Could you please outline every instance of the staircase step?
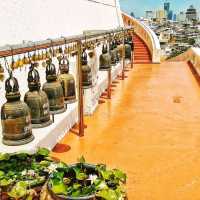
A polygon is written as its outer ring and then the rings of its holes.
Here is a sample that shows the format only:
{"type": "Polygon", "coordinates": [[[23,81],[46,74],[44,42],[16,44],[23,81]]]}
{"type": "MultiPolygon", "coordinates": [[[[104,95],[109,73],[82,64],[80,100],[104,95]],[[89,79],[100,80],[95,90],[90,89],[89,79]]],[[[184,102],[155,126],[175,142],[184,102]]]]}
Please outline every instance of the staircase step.
{"type": "Polygon", "coordinates": [[[148,48],[144,42],[139,36],[135,35],[133,36],[134,48],[134,63],[144,63],[148,64],[151,63],[151,55],[148,48]]]}

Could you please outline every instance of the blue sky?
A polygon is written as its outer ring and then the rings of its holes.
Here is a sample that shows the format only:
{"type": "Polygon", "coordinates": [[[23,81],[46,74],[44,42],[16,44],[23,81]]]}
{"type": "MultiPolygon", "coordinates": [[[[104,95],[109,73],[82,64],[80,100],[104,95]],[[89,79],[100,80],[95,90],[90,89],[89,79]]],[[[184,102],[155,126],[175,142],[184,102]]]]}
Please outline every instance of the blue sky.
{"type": "MultiPolygon", "coordinates": [[[[136,16],[144,16],[144,12],[147,10],[153,10],[158,9],[163,7],[164,0],[118,0],[120,1],[121,9],[129,14],[132,10],[134,12],[136,16]]],[[[191,4],[195,6],[194,7],[198,8],[198,11],[200,11],[200,0],[169,0],[169,1],[171,4],[171,9],[177,12],[186,10],[191,4]]]]}

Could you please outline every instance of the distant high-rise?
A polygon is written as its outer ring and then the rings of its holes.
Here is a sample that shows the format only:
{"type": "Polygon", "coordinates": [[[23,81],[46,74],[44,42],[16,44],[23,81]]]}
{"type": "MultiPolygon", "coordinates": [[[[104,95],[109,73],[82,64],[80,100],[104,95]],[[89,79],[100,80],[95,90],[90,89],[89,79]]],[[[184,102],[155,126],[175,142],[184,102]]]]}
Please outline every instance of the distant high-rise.
{"type": "Polygon", "coordinates": [[[167,14],[169,13],[170,9],[170,3],[166,1],[165,3],[164,1],[164,9],[167,14]]]}
{"type": "Polygon", "coordinates": [[[135,16],[134,12],[132,12],[129,14],[133,17],[135,17],[135,16]]]}
{"type": "Polygon", "coordinates": [[[177,21],[180,22],[185,22],[186,19],[186,15],[183,11],[181,12],[177,15],[177,21]]]}
{"type": "Polygon", "coordinates": [[[173,14],[172,20],[175,21],[177,21],[177,15],[175,14],[173,14]]]}
{"type": "Polygon", "coordinates": [[[167,19],[166,12],[163,10],[157,10],[156,13],[156,20],[160,22],[167,19]]]}
{"type": "Polygon", "coordinates": [[[193,21],[197,20],[197,11],[192,4],[187,10],[186,13],[186,19],[189,21],[193,21]]]}
{"type": "Polygon", "coordinates": [[[169,20],[173,20],[173,11],[171,9],[168,13],[167,18],[169,20]]]}
{"type": "Polygon", "coordinates": [[[147,20],[148,19],[151,20],[154,16],[154,12],[150,10],[149,10],[145,12],[145,16],[147,20]]]}
{"type": "Polygon", "coordinates": [[[168,20],[172,20],[173,15],[173,11],[170,10],[170,3],[167,1],[165,1],[164,4],[164,9],[166,16],[168,20]]]}

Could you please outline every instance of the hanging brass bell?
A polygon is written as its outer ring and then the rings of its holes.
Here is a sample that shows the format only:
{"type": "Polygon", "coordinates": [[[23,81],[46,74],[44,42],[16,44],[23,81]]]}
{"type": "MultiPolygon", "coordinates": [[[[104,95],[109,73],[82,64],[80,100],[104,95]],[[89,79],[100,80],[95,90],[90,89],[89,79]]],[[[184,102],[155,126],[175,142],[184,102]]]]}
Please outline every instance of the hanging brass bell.
{"type": "Polygon", "coordinates": [[[4,69],[1,63],[0,64],[0,81],[3,81],[4,79],[4,69]]]}
{"type": "Polygon", "coordinates": [[[57,80],[56,69],[54,64],[53,64],[51,59],[48,59],[46,65],[46,78],[47,82],[43,84],[43,91],[45,91],[48,97],[50,106],[50,112],[54,114],[56,114],[63,113],[66,109],[64,102],[63,88],[62,87],[61,83],[57,80]]]}
{"type": "Polygon", "coordinates": [[[131,60],[132,48],[128,40],[129,39],[125,39],[125,59],[131,60]]]}
{"type": "Polygon", "coordinates": [[[18,64],[17,61],[12,60],[12,62],[11,66],[12,70],[14,70],[18,68],[18,64]]]}
{"type": "Polygon", "coordinates": [[[111,62],[111,66],[115,66],[116,64],[116,49],[114,47],[114,43],[112,43],[114,42],[110,43],[109,47],[110,45],[110,50],[111,62]]]}
{"type": "Polygon", "coordinates": [[[30,62],[28,58],[24,55],[23,60],[24,65],[30,64],[30,62]]]}
{"type": "Polygon", "coordinates": [[[113,46],[115,53],[116,64],[117,63],[119,63],[120,59],[119,49],[117,47],[117,42],[115,39],[113,42],[113,46]]]}
{"type": "Polygon", "coordinates": [[[46,52],[46,59],[50,59],[51,57],[51,52],[52,52],[50,48],[49,52],[47,49],[46,52]]]}
{"type": "Polygon", "coordinates": [[[81,60],[82,66],[82,87],[85,89],[91,88],[92,86],[92,74],[91,69],[88,65],[87,57],[87,53],[84,51],[82,54],[81,60]]]}
{"type": "Polygon", "coordinates": [[[59,65],[60,73],[58,77],[58,78],[60,81],[63,88],[64,97],[65,101],[65,103],[72,103],[76,101],[76,93],[75,80],[72,74],[69,74],[69,62],[67,58],[64,57],[63,56],[59,62],[59,65]]]}
{"type": "Polygon", "coordinates": [[[2,126],[3,142],[4,144],[12,146],[21,145],[31,142],[34,138],[32,134],[31,118],[29,108],[26,103],[20,101],[20,97],[19,88],[18,82],[16,78],[12,76],[12,72],[10,72],[10,77],[6,80],[5,84],[6,96],[7,102],[2,106],[1,111],[1,122],[2,126]]]}
{"type": "Polygon", "coordinates": [[[32,63],[30,67],[30,69],[28,73],[28,84],[29,90],[25,95],[24,100],[29,107],[30,108],[31,118],[32,127],[35,128],[40,128],[45,127],[51,124],[52,122],[50,118],[49,102],[46,93],[40,89],[41,86],[40,81],[40,77],[38,72],[35,68],[36,66],[35,62],[34,64],[32,63]]]}
{"type": "Polygon", "coordinates": [[[46,60],[46,54],[43,50],[42,53],[42,60],[46,60]]]}
{"type": "Polygon", "coordinates": [[[99,62],[99,69],[100,71],[104,71],[111,70],[111,56],[108,52],[108,50],[107,45],[103,45],[102,50],[102,54],[100,55],[99,62]]]}
{"type": "Polygon", "coordinates": [[[61,54],[63,53],[63,50],[61,46],[58,48],[58,53],[61,54]]]}
{"type": "Polygon", "coordinates": [[[131,49],[133,52],[134,48],[133,39],[131,34],[130,33],[127,37],[127,43],[131,45],[131,49]]]}
{"type": "Polygon", "coordinates": [[[116,42],[117,47],[119,55],[118,53],[119,57],[120,61],[123,57],[123,45],[120,39],[119,38],[116,42]]]}
{"type": "Polygon", "coordinates": [[[38,55],[38,59],[39,61],[43,60],[43,56],[42,53],[39,53],[38,55]]]}

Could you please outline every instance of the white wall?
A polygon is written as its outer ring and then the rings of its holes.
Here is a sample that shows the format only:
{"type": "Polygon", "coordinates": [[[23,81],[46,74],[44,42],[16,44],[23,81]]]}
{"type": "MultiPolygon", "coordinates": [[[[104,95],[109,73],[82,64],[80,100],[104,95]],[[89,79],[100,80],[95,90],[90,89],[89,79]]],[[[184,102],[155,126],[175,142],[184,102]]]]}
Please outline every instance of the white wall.
{"type": "Polygon", "coordinates": [[[83,30],[95,29],[108,29],[117,27],[123,24],[122,20],[118,0],[98,0],[99,2],[112,5],[112,6],[94,3],[87,0],[5,0],[1,0],[0,7],[0,23],[1,27],[0,36],[0,46],[7,44],[15,44],[22,43],[23,40],[29,40],[33,41],[46,39],[49,38],[57,38],[63,36],[78,34],[82,33],[83,30]]]}

